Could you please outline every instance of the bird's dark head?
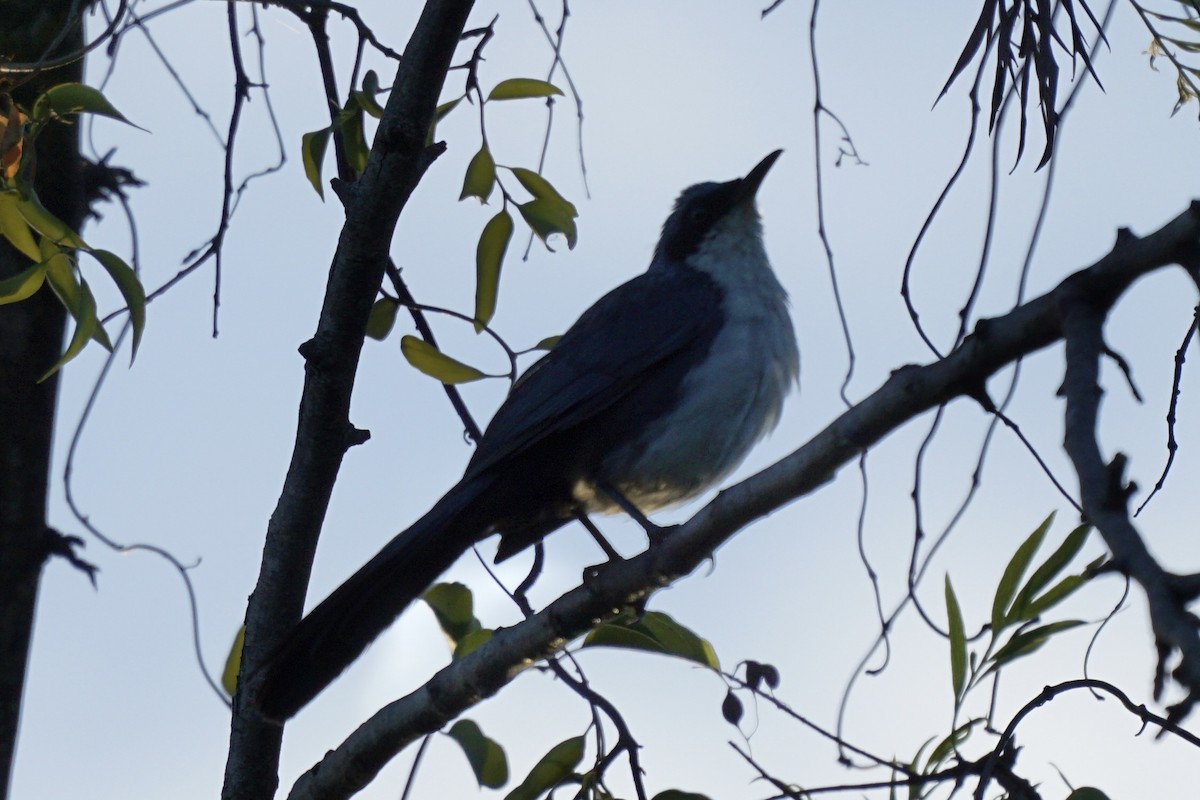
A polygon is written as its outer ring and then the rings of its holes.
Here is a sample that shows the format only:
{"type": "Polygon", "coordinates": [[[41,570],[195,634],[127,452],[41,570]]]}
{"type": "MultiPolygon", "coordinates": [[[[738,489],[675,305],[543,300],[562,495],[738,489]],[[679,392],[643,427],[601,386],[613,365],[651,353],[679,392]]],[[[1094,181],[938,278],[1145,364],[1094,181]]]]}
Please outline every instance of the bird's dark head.
{"type": "Polygon", "coordinates": [[[698,184],[685,189],[676,201],[674,209],[664,225],[655,256],[655,263],[685,263],[716,237],[749,238],[761,240],[761,233],[754,201],[758,189],[770,169],[782,151],[776,150],[767,156],[744,177],[721,183],[710,182],[698,184]]]}

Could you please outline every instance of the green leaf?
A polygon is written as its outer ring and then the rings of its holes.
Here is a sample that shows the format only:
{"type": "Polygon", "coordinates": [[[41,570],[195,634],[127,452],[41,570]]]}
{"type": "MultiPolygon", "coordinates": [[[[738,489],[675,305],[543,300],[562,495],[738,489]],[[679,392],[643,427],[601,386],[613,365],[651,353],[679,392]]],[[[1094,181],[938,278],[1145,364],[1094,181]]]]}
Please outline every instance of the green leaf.
{"type": "Polygon", "coordinates": [[[1013,601],[1010,613],[1006,617],[1006,622],[1019,622],[1032,619],[1035,615],[1028,612],[1033,597],[1051,582],[1081,550],[1091,530],[1089,525],[1081,525],[1074,529],[1042,565],[1037,568],[1013,601]]]}
{"type": "Polygon", "coordinates": [[[354,91],[354,97],[358,103],[366,112],[376,119],[381,118],[383,110],[376,99],[376,95],[380,93],[380,88],[377,73],[373,70],[368,70],[364,76],[361,91],[354,91]]]}
{"type": "Polygon", "coordinates": [[[28,197],[18,198],[15,205],[22,218],[37,232],[54,244],[79,249],[89,249],[83,239],[65,223],[45,208],[31,189],[28,197]]]}
{"type": "Polygon", "coordinates": [[[47,379],[78,354],[90,339],[96,336],[97,330],[103,330],[99,325],[96,314],[96,306],[94,298],[86,283],[81,280],[79,288],[79,298],[78,305],[72,312],[77,321],[76,327],[72,337],[64,353],[54,365],[38,379],[39,383],[47,379]]]}
{"type": "Polygon", "coordinates": [[[43,264],[35,264],[11,277],[0,281],[0,305],[18,302],[28,298],[40,289],[45,279],[47,267],[43,264]]]}
{"type": "Polygon", "coordinates": [[[130,124],[128,120],[111,104],[99,90],[80,83],[64,83],[50,88],[35,101],[32,114],[33,119],[39,122],[47,120],[53,115],[63,115],[84,112],[106,116],[130,124]]]}
{"type": "Polygon", "coordinates": [[[515,78],[502,81],[493,88],[488,96],[487,100],[506,100],[545,97],[556,95],[563,95],[562,91],[552,84],[544,80],[521,78],[515,78]]]}
{"type": "Polygon", "coordinates": [[[717,671],[720,671],[719,661],[710,643],[663,612],[647,611],[641,618],[629,624],[606,623],[595,628],[584,639],[582,647],[606,646],[626,648],[680,657],[717,671]]]}
{"type": "Polygon", "coordinates": [[[490,629],[481,628],[465,635],[456,643],[452,655],[452,660],[460,660],[488,642],[494,636],[494,631],[490,629]]]}
{"type": "Polygon", "coordinates": [[[414,336],[406,335],[401,340],[402,352],[411,365],[420,371],[446,384],[451,385],[479,380],[486,377],[485,373],[445,355],[431,345],[414,336]]]}
{"type": "Polygon", "coordinates": [[[381,341],[386,338],[394,326],[399,306],[397,302],[389,298],[385,297],[377,300],[373,305],[368,318],[366,329],[366,335],[373,339],[381,341]]]}
{"type": "Polygon", "coordinates": [[[539,238],[545,243],[550,235],[561,233],[566,237],[570,250],[574,247],[577,241],[577,230],[571,204],[550,198],[538,198],[518,206],[525,221],[539,238]]]}
{"type": "Polygon", "coordinates": [[[477,245],[476,260],[477,274],[474,323],[477,334],[491,321],[495,311],[502,262],[513,233],[514,224],[513,219],[507,210],[502,210],[488,221],[481,234],[477,245]]]}
{"type": "Polygon", "coordinates": [[[459,197],[460,201],[468,197],[477,197],[484,204],[493,190],[496,180],[495,162],[486,144],[472,157],[465,172],[462,190],[459,197]]]}
{"type": "Polygon", "coordinates": [[[937,767],[968,738],[972,728],[981,723],[982,719],[972,719],[957,728],[945,738],[931,751],[926,767],[926,773],[934,772],[937,767]]]}
{"type": "Polygon", "coordinates": [[[546,350],[548,351],[553,349],[561,338],[561,335],[556,335],[547,337],[539,341],[534,347],[534,349],[546,350]]]}
{"type": "Polygon", "coordinates": [[[578,213],[576,207],[568,201],[541,175],[531,170],[517,167],[510,170],[526,190],[535,198],[553,200],[565,205],[572,217],[577,217],[578,213]]]}
{"type": "Polygon", "coordinates": [[[365,168],[369,157],[369,148],[366,142],[364,127],[364,115],[361,107],[352,96],[342,111],[337,117],[341,138],[347,161],[357,176],[361,175],[365,168]]]}
{"type": "Polygon", "coordinates": [[[437,583],[422,593],[422,598],[429,606],[434,613],[440,627],[451,641],[457,643],[470,633],[480,630],[480,625],[473,612],[473,597],[471,592],[463,583],[437,583]]]}
{"type": "Polygon", "coordinates": [[[505,753],[498,743],[483,734],[478,725],[471,720],[463,719],[456,722],[446,734],[459,744],[467,758],[480,786],[495,789],[505,784],[508,779],[508,768],[505,753]]]}
{"type": "Polygon", "coordinates": [[[231,697],[235,694],[240,670],[240,663],[244,644],[245,628],[243,624],[239,628],[226,659],[221,678],[221,685],[227,695],[231,697]]]}
{"type": "Polygon", "coordinates": [[[996,591],[992,606],[991,623],[993,635],[997,634],[1004,627],[1012,601],[1017,592],[1017,588],[1028,566],[1041,543],[1055,515],[1051,513],[1019,547],[1006,567],[996,591]]]}
{"type": "Polygon", "coordinates": [[[584,752],[584,737],[578,736],[564,741],[556,745],[536,764],[522,783],[506,795],[505,800],[535,800],[573,775],[575,767],[581,762],[584,752]]]}
{"type": "Polygon", "coordinates": [[[655,795],[651,800],[710,800],[706,795],[698,793],[687,792],[675,789],[670,789],[661,792],[655,795]]]}
{"type": "Polygon", "coordinates": [[[1080,620],[1065,620],[1041,626],[1016,634],[990,658],[991,664],[988,671],[993,671],[1004,664],[1030,654],[1042,647],[1053,635],[1085,624],[1080,620]]]}
{"type": "Polygon", "coordinates": [[[726,721],[732,725],[737,726],[743,716],[744,712],[743,705],[732,690],[728,690],[726,695],[722,703],[721,710],[722,716],[726,721]]]}
{"type": "Polygon", "coordinates": [[[40,252],[37,244],[33,237],[30,227],[18,210],[17,202],[20,198],[19,192],[14,191],[0,192],[0,233],[19,251],[35,262],[41,260],[40,252]]]}
{"type": "Polygon", "coordinates": [[[146,317],[146,298],[144,289],[134,270],[117,255],[109,251],[97,249],[90,252],[104,267],[117,286],[129,310],[132,329],[131,363],[136,354],[142,338],[146,317]]]}
{"type": "Polygon", "coordinates": [[[1066,800],[1109,800],[1109,797],[1102,791],[1093,787],[1082,787],[1072,791],[1068,796],[1066,800]]]}
{"type": "Polygon", "coordinates": [[[1024,609],[1024,615],[1029,619],[1035,619],[1068,597],[1091,580],[1090,575],[1082,574],[1069,576],[1065,578],[1042,595],[1029,602],[1024,609]]]}
{"type": "Polygon", "coordinates": [[[967,650],[964,624],[962,614],[948,574],[945,578],[945,586],[944,590],[947,609],[952,678],[953,687],[956,705],[961,700],[966,681],[967,661],[967,650]]]}
{"type": "Polygon", "coordinates": [[[302,137],[302,161],[305,174],[308,179],[320,197],[324,199],[322,178],[321,174],[324,158],[331,132],[330,128],[324,128],[319,130],[306,133],[302,137]]]}
{"type": "Polygon", "coordinates": [[[73,256],[60,250],[48,240],[42,239],[43,251],[47,256],[43,263],[46,268],[46,276],[52,289],[67,310],[80,325],[86,325],[90,332],[89,336],[111,353],[112,345],[103,327],[98,324],[95,301],[86,283],[81,279],[77,280],[73,256]],[[92,322],[85,322],[88,313],[87,306],[90,301],[92,322]]]}
{"type": "Polygon", "coordinates": [[[427,147],[433,143],[436,131],[437,124],[451,112],[465,97],[460,97],[442,104],[436,108],[428,131],[425,143],[427,147]]]}

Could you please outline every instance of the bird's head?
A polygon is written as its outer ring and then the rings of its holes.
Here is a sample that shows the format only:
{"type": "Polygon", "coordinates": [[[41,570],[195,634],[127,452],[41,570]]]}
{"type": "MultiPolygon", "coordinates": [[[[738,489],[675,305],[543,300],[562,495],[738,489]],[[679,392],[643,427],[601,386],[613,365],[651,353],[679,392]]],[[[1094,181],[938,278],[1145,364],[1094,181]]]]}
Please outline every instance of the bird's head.
{"type": "Polygon", "coordinates": [[[761,251],[762,231],[755,205],[755,194],[782,151],[776,150],[767,156],[744,177],[721,183],[709,182],[691,186],[682,192],[664,226],[653,261],[656,265],[681,264],[702,268],[705,262],[735,256],[747,247],[756,247],[761,251]]]}

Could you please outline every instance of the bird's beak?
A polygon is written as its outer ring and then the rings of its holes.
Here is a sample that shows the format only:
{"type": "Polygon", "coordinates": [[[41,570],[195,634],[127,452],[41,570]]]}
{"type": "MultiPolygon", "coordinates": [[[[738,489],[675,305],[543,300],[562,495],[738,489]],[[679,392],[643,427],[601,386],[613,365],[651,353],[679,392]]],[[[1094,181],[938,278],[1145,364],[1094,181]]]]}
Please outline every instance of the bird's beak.
{"type": "Polygon", "coordinates": [[[738,198],[740,202],[752,199],[755,195],[770,169],[783,151],[777,150],[768,155],[753,168],[746,176],[742,178],[738,190],[738,198]]]}

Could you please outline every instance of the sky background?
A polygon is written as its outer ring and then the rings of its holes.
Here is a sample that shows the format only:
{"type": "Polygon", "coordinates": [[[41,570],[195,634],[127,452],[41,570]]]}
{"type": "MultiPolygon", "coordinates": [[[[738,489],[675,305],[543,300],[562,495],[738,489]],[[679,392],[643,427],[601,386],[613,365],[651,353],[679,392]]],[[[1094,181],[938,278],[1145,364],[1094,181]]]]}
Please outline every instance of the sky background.
{"type": "MultiPolygon", "coordinates": [[[[690,183],[739,177],[776,147],[786,150],[759,194],[769,254],[791,297],[802,358],[802,391],[787,404],[782,424],[731,480],[751,474],[802,445],[844,410],[838,393],[848,366],[817,226],[813,159],[824,169],[826,223],[857,359],[847,393],[853,401],[868,395],[899,365],[930,360],[898,295],[905,258],[931,205],[960,158],[970,123],[965,81],[934,103],[974,22],[976,4],[940,0],[921,6],[848,0],[822,5],[817,40],[824,103],[844,122],[865,165],[835,164],[841,131],[824,119],[821,152],[814,154],[808,3],[791,0],[764,20],[756,2],[573,3],[563,53],[584,104],[583,147],[590,197],[581,180],[575,111],[569,98],[558,103],[544,174],[580,208],[578,247],[524,248],[520,227],[508,257],[494,328],[518,348],[564,330],[599,295],[644,269],[675,195],[690,183]]],[[[242,198],[225,246],[218,338],[211,337],[213,270],[205,266],[151,306],[145,340],[131,370],[123,353],[100,395],[74,463],[74,496],[91,522],[116,540],[162,546],[193,567],[205,664],[219,672],[255,581],[263,536],[289,461],[304,367],[295,349],[312,334],[342,216],[331,194],[323,204],[302,175],[299,136],[328,122],[311,43],[301,24],[277,10],[260,11],[268,81],[288,160],[281,171],[255,182],[242,198]]],[[[229,717],[195,667],[187,598],[177,573],[148,553],[118,554],[91,539],[84,555],[100,567],[99,591],[61,561],[45,570],[13,790],[14,798],[214,798],[221,785],[229,717]]],[[[878,632],[875,601],[856,539],[864,482],[852,465],[833,482],[740,534],[703,568],[650,602],[710,639],[727,670],[746,658],[772,663],[783,673],[779,696],[795,710],[831,729],[845,684],[878,632]]],[[[1149,35],[1129,6],[1120,3],[1097,66],[1105,91],[1086,85],[1062,132],[1052,203],[1028,281],[1033,296],[1106,253],[1122,225],[1146,234],[1178,215],[1199,192],[1196,105],[1172,117],[1174,74],[1148,65],[1149,35]]],[[[471,452],[439,386],[404,363],[397,337],[365,344],[351,419],[373,437],[346,457],[314,568],[310,599],[320,600],[456,481],[471,452]]],[[[138,31],[124,36],[106,96],[145,132],[103,120],[90,129],[90,144],[149,183],[133,194],[144,283],[158,287],[217,227],[223,151],[138,31]]],[[[675,659],[592,650],[579,657],[594,688],[619,705],[641,745],[650,793],[674,787],[722,798],[760,798],[773,793],[728,746],[745,740],[719,716],[726,686],[715,675],[675,659]]],[[[1192,798],[1198,753],[1175,739],[1156,741],[1115,705],[1077,693],[1034,713],[1020,729],[1021,767],[1053,799],[1070,791],[1058,776],[1122,797],[1192,798]]],[[[942,577],[952,575],[971,631],[985,621],[1002,567],[1022,539],[1053,511],[1052,545],[1075,526],[1075,515],[1015,437],[1001,429],[991,444],[978,494],[931,567],[919,595],[935,620],[943,620],[942,577]]],[[[1129,360],[1146,402],[1135,403],[1116,371],[1106,367],[1101,446],[1131,456],[1131,477],[1149,488],[1163,466],[1172,358],[1191,320],[1195,287],[1176,269],[1142,280],[1116,308],[1107,340],[1129,360]]],[[[464,168],[480,144],[476,107],[461,106],[437,130],[449,147],[417,189],[400,221],[391,253],[421,302],[471,311],[476,236],[499,203],[457,202],[464,168]]],[[[430,611],[416,606],[288,727],[282,759],[285,788],[381,704],[411,691],[449,659],[430,611]]],[[[921,744],[950,730],[949,648],[910,612],[896,626],[887,670],[855,683],[844,736],[883,757],[911,758],[921,744]]],[[[931,337],[948,347],[978,265],[988,212],[989,141],[983,140],[913,263],[913,296],[931,337]]],[[[932,420],[926,415],[894,433],[869,454],[862,545],[878,575],[885,609],[903,597],[913,532],[913,457],[932,420]]],[[[506,748],[514,785],[552,744],[585,731],[590,713],[567,689],[533,670],[468,715],[506,748]]],[[[232,96],[224,4],[194,1],[149,22],[154,41],[222,132],[232,96]]],[[[1035,127],[1027,158],[1013,169],[1015,130],[1002,135],[996,235],[977,316],[1010,309],[1047,170],[1033,171],[1042,145],[1035,127]]],[[[1173,571],[1196,571],[1194,377],[1185,374],[1176,464],[1167,488],[1138,520],[1153,552],[1173,571]]],[[[926,459],[920,497],[925,531],[940,534],[965,496],[989,419],[971,402],[952,403],[926,459]]],[[[742,724],[755,758],[780,779],[809,786],[886,778],[839,767],[831,744],[764,707],[742,724]]],[[[1029,358],[1010,414],[1069,489],[1076,486],[1062,451],[1061,348],[1029,358]]],[[[480,77],[485,90],[506,77],[544,77],[552,55],[525,2],[479,3],[471,25],[500,16],[480,77]]],[[[1095,643],[1089,670],[1149,704],[1154,652],[1138,590],[1095,643]]],[[[1046,684],[1078,677],[1094,624],[1071,632],[1006,673],[995,704],[1002,723],[1046,684]]],[[[487,106],[487,136],[499,164],[535,167],[544,134],[545,108],[532,101],[487,106]]],[[[570,587],[601,554],[574,526],[547,542],[547,567],[531,598],[542,605],[570,587]]],[[[413,796],[470,797],[479,791],[460,751],[442,736],[429,747],[413,796]]],[[[91,347],[65,371],[55,475],[105,355],[91,347]]],[[[255,94],[239,133],[235,171],[243,176],[278,160],[262,94],[255,94]]],[[[475,589],[478,616],[487,626],[513,624],[520,615],[470,555],[446,575],[475,589]]],[[[436,321],[443,348],[487,370],[507,368],[501,351],[454,320],[436,321]]],[[[363,18],[398,51],[410,33],[418,4],[363,3],[363,18]]],[[[1121,600],[1122,582],[1108,577],[1075,596],[1060,615],[1098,622],[1121,600]]],[[[106,207],[88,242],[129,254],[130,232],[117,207],[106,207]]],[[[404,752],[362,797],[399,797],[413,757],[404,752]]],[[[506,389],[496,380],[462,389],[477,419],[486,421],[506,389]]],[[[627,554],[645,545],[637,524],[615,517],[603,525],[627,554]]],[[[80,533],[58,480],[50,519],[63,533],[80,533]]],[[[354,48],[349,26],[332,24],[343,83],[354,48]]],[[[527,555],[498,570],[514,586],[528,567],[527,555]]],[[[619,794],[633,795],[618,767],[609,774],[619,794]]],[[[662,523],[688,519],[694,505],[662,515],[662,523]]],[[[454,72],[443,97],[459,95],[463,73],[454,72]]],[[[87,80],[98,85],[106,65],[95,57],[87,80]]],[[[372,53],[368,61],[390,82],[391,67],[372,53]]],[[[1090,541],[1077,566],[1104,552],[1090,541]]],[[[986,691],[969,712],[987,713],[986,691]]],[[[560,7],[540,5],[553,26],[560,7]]]]}

